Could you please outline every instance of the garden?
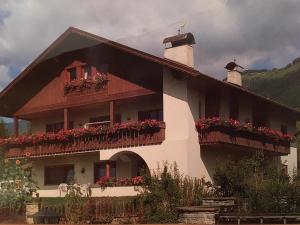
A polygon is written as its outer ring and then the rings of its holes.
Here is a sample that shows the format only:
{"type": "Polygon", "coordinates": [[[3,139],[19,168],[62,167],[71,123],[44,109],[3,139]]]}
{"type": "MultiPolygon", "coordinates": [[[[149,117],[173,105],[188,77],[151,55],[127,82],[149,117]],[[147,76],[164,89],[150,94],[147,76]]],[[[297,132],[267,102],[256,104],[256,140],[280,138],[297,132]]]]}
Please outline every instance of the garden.
{"type": "MultiPolygon", "coordinates": [[[[59,198],[33,198],[38,188],[32,178],[30,156],[22,160],[9,160],[2,158],[0,162],[0,178],[1,182],[0,197],[0,205],[2,220],[8,217],[12,218],[19,214],[24,216],[27,203],[39,203],[41,212],[50,214],[57,219],[53,221],[68,224],[89,223],[178,223],[178,207],[201,206],[208,199],[225,199],[232,198],[236,200],[233,208],[228,213],[228,208],[218,208],[220,214],[251,215],[266,215],[273,214],[278,215],[299,213],[300,196],[299,191],[299,179],[297,175],[289,176],[281,165],[274,164],[261,152],[257,152],[243,161],[230,159],[217,162],[213,177],[214,183],[209,182],[202,178],[191,178],[181,174],[175,163],[166,163],[157,168],[152,174],[136,177],[132,179],[123,179],[104,178],[98,181],[98,186],[104,189],[109,186],[128,184],[138,187],[139,193],[136,197],[117,197],[95,198],[87,197],[81,193],[81,189],[73,185],[69,185],[66,196],[59,198]]],[[[37,218],[34,222],[46,222],[37,218]]]]}

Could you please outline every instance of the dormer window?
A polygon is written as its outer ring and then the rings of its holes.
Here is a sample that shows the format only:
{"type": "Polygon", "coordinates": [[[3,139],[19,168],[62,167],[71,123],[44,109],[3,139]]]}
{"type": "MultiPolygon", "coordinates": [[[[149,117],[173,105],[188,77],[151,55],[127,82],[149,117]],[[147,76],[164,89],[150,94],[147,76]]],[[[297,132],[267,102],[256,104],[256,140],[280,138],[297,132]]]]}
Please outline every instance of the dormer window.
{"type": "Polygon", "coordinates": [[[77,75],[76,68],[72,68],[68,70],[70,81],[74,81],[77,80],[77,75]]]}
{"type": "Polygon", "coordinates": [[[85,66],[81,69],[83,69],[83,78],[86,79],[92,79],[92,71],[91,66],[85,66]]]}

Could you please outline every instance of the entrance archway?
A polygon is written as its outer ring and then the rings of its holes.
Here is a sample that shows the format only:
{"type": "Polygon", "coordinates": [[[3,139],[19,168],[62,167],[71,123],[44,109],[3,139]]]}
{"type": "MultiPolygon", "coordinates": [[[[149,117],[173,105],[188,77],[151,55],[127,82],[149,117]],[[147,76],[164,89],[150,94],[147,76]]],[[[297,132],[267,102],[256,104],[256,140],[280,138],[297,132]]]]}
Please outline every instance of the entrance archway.
{"type": "Polygon", "coordinates": [[[145,175],[150,173],[150,171],[144,159],[136,153],[128,151],[122,151],[124,152],[119,152],[112,156],[108,161],[115,162],[116,168],[116,177],[133,177],[145,175]]]}

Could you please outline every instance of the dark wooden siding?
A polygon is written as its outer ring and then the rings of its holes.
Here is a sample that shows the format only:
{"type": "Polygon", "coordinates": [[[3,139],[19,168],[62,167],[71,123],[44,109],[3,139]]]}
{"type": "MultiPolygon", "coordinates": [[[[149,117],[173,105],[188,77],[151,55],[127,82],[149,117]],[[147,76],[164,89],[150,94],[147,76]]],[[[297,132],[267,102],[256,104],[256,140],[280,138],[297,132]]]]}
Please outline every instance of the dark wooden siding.
{"type": "Polygon", "coordinates": [[[132,56],[127,56],[122,53],[115,50],[101,47],[86,49],[63,54],[55,59],[56,66],[54,70],[49,63],[44,71],[40,72],[40,76],[46,76],[50,81],[42,88],[15,113],[22,118],[34,113],[45,111],[61,109],[66,107],[70,107],[91,104],[130,97],[142,95],[158,93],[162,92],[162,72],[161,68],[148,62],[132,56]],[[86,64],[91,65],[94,73],[101,72],[102,65],[108,65],[107,72],[109,81],[107,85],[103,90],[97,91],[90,91],[68,95],[64,95],[64,86],[68,80],[67,71],[70,67],[86,64]]]}

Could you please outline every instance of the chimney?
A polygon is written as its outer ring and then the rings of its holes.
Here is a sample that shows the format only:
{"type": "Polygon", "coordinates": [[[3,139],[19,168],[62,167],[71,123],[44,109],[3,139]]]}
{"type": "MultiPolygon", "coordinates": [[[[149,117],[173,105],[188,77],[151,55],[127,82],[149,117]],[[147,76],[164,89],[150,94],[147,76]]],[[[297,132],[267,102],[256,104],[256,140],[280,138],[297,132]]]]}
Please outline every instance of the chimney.
{"type": "Polygon", "coordinates": [[[163,42],[165,45],[164,57],[170,60],[172,60],[190,67],[194,68],[194,57],[193,46],[191,45],[195,44],[195,40],[193,34],[191,33],[186,33],[184,34],[179,34],[175,36],[169,37],[164,39],[163,42]]]}
{"type": "Polygon", "coordinates": [[[234,62],[229,62],[224,68],[228,70],[227,74],[227,78],[224,80],[226,81],[233,84],[240,86],[242,86],[242,80],[240,71],[237,69],[240,68],[244,69],[244,68],[238,65],[234,62]]]}

